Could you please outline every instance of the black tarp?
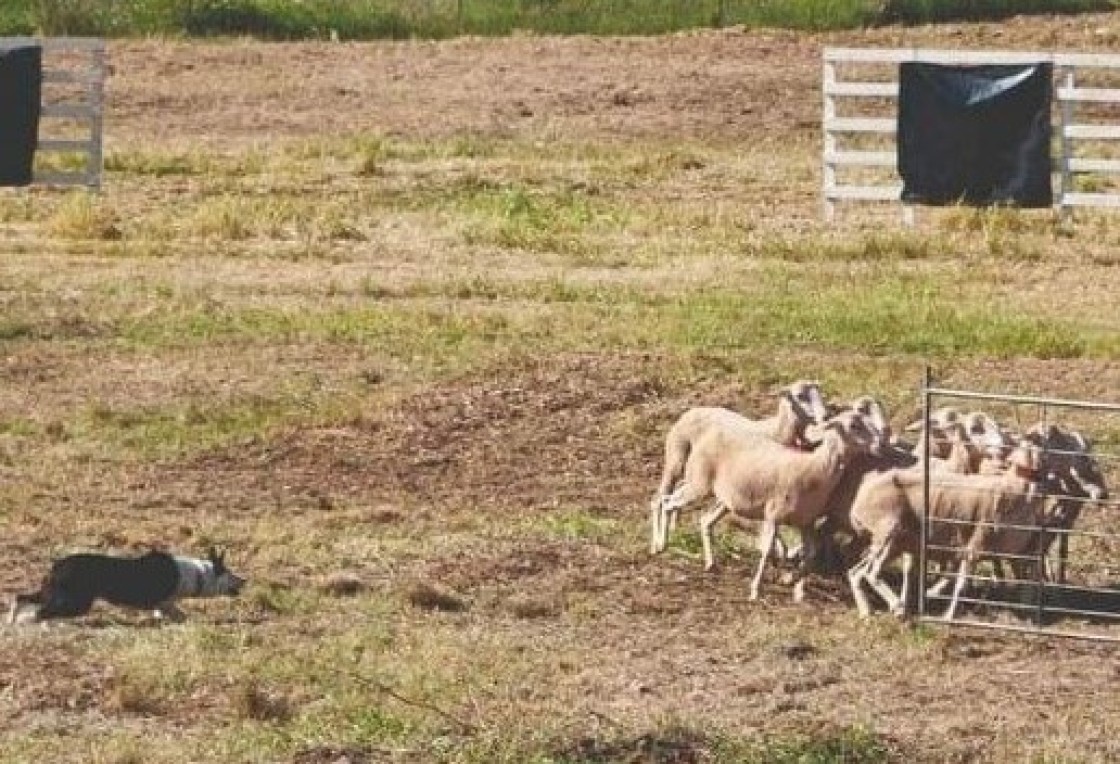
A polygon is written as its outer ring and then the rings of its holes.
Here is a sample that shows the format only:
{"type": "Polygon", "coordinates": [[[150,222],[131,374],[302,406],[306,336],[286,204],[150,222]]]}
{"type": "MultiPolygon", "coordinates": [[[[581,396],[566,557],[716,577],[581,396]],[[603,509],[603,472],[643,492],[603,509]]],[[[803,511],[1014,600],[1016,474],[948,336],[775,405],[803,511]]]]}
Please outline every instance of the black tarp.
{"type": "Polygon", "coordinates": [[[36,148],[40,114],[42,69],[42,48],[37,45],[26,45],[0,49],[0,186],[21,186],[32,182],[32,164],[36,148]]]}
{"type": "Polygon", "coordinates": [[[965,67],[909,62],[900,64],[898,122],[898,168],[903,181],[903,202],[938,205],[962,203],[972,205],[1006,204],[1022,207],[1049,207],[1052,203],[1050,146],[1051,134],[1050,108],[1052,91],[1052,66],[1046,62],[1027,66],[994,65],[965,67]]]}

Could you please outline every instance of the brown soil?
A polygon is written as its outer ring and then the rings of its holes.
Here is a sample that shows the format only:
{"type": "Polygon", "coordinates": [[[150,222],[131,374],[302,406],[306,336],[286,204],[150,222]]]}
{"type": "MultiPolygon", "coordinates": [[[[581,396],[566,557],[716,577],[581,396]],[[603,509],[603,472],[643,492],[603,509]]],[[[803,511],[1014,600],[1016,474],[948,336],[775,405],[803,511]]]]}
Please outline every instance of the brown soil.
{"type": "Polygon", "coordinates": [[[217,44],[151,42],[112,44],[107,125],[110,147],[157,142],[258,143],[263,147],[270,139],[365,132],[424,137],[469,134],[539,136],[572,140],[643,137],[658,140],[783,140],[790,131],[811,135],[819,124],[820,51],[823,45],[966,47],[1084,51],[1113,49],[1120,30],[1114,13],[1052,18],[1018,18],[999,24],[892,29],[819,36],[781,32],[703,31],[648,38],[541,37],[523,36],[504,39],[470,38],[443,42],[266,44],[242,41],[217,44]]]}

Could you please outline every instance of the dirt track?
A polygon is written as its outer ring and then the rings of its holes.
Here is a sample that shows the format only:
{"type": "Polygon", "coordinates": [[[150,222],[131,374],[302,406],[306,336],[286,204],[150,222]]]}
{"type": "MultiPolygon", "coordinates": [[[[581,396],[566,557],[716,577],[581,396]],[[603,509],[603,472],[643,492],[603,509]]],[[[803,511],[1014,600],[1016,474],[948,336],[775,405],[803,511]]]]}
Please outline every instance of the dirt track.
{"type": "Polygon", "coordinates": [[[620,137],[677,140],[780,140],[789,130],[811,135],[819,125],[820,50],[823,45],[961,47],[1092,51],[1113,49],[1120,33],[1115,16],[1106,14],[1049,19],[1020,18],[1001,24],[938,27],[815,36],[783,32],[703,31],[661,37],[609,39],[586,37],[552,38],[466,39],[435,43],[256,44],[121,43],[112,45],[107,134],[114,141],[266,142],[275,138],[365,132],[424,137],[471,134],[538,136],[543,139],[620,137]]]}

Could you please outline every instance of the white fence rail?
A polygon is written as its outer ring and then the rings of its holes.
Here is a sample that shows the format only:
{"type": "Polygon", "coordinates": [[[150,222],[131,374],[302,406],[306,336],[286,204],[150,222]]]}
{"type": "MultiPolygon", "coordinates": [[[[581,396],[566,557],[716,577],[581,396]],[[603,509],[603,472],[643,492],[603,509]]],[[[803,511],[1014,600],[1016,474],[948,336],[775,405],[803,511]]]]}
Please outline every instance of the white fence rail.
{"type": "MultiPolygon", "coordinates": [[[[43,47],[43,82],[37,154],[82,154],[82,169],[35,169],[32,183],[57,186],[77,185],[99,188],[101,184],[103,157],[103,120],[104,86],[106,75],[106,51],[104,41],[96,38],[63,37],[55,38],[0,37],[0,49],[35,44],[43,47]]],[[[52,163],[48,161],[43,163],[50,167],[52,163]]]]}
{"type": "MultiPolygon", "coordinates": [[[[1074,176],[1085,173],[1120,176],[1120,160],[1105,156],[1083,156],[1093,148],[1083,142],[1120,141],[1120,124],[1076,123],[1077,104],[1120,105],[1120,87],[1091,87],[1078,85],[1078,70],[1109,70],[1120,78],[1120,55],[1076,53],[1053,53],[1010,51],[956,51],[949,50],[825,48],[823,55],[822,91],[823,113],[822,195],[825,219],[834,219],[836,203],[846,201],[872,201],[901,202],[902,185],[896,171],[889,177],[849,182],[840,179],[843,168],[896,168],[897,150],[895,139],[898,117],[840,116],[839,104],[847,99],[898,101],[897,65],[906,61],[954,65],[1017,64],[1052,63],[1057,81],[1054,89],[1058,123],[1054,132],[1060,147],[1053,169],[1059,176],[1055,204],[1063,213],[1074,207],[1120,208],[1120,192],[1089,192],[1076,190],[1074,176]],[[841,69],[852,65],[865,69],[879,66],[891,79],[841,78],[841,69]],[[861,137],[895,145],[878,145],[873,149],[843,145],[861,137]]],[[[912,220],[912,206],[902,206],[907,220],[912,220]]]]}

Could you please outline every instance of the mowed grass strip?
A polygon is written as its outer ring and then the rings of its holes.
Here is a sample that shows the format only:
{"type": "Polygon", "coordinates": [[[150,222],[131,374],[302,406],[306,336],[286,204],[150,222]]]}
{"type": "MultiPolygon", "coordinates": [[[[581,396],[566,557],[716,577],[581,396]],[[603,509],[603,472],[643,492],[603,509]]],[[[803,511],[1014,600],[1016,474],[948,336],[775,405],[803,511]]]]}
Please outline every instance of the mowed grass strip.
{"type": "MultiPolygon", "coordinates": [[[[797,208],[804,199],[800,183],[789,184],[790,167],[811,188],[816,174],[810,142],[784,162],[776,162],[770,149],[651,141],[612,145],[469,137],[410,141],[364,133],[344,139],[293,140],[268,153],[253,149],[227,155],[192,149],[122,149],[108,154],[110,194],[30,192],[0,196],[0,220],[35,227],[52,240],[41,248],[137,257],[180,252],[209,257],[241,256],[246,247],[288,258],[293,245],[308,254],[348,257],[385,248],[384,235],[409,214],[441,244],[543,257],[573,267],[651,268],[678,261],[730,256],[800,263],[934,261],[962,258],[1040,263],[1069,232],[1053,216],[1000,210],[930,212],[935,224],[917,232],[877,227],[841,231],[825,228],[797,208]]],[[[1095,225],[1087,245],[1065,255],[1090,262],[1107,262],[1120,238],[1109,226],[1095,225]]]]}
{"type": "Polygon", "coordinates": [[[1120,355],[1120,335],[1101,324],[1043,318],[1015,311],[979,289],[965,295],[955,286],[942,287],[925,276],[881,276],[871,282],[856,275],[815,285],[802,283],[792,271],[778,269],[743,289],[701,288],[678,294],[645,293],[630,287],[574,285],[552,280],[525,285],[475,280],[445,286],[452,298],[378,300],[321,309],[300,307],[177,305],[158,307],[140,320],[122,316],[113,323],[118,339],[145,348],[308,340],[369,345],[412,358],[444,363],[480,353],[521,349],[715,351],[723,349],[757,349],[793,345],[875,353],[1050,358],[1114,358],[1120,355]]]}
{"type": "MultiPolygon", "coordinates": [[[[871,277],[861,271],[812,277],[791,266],[775,264],[740,277],[741,287],[703,287],[668,293],[631,284],[607,285],[554,278],[515,282],[480,275],[367,294],[362,284],[339,296],[256,304],[158,288],[149,294],[140,289],[118,296],[92,293],[61,316],[41,315],[38,300],[29,301],[3,323],[5,337],[12,347],[62,342],[94,352],[100,347],[149,359],[203,350],[236,360],[256,348],[316,345],[364,354],[374,368],[392,369],[394,384],[410,385],[486,368],[507,357],[579,352],[652,352],[673,357],[758,357],[784,350],[935,361],[965,358],[1110,359],[1120,358],[1120,334],[1090,316],[1083,322],[1030,315],[1003,302],[982,286],[943,285],[926,274],[892,271],[871,277]]],[[[254,390],[165,402],[92,402],[48,424],[78,442],[100,443],[126,453],[150,456],[203,448],[245,437],[260,436],[288,424],[336,421],[346,417],[356,399],[370,394],[358,376],[324,382],[315,376],[288,374],[254,390]]],[[[1,428],[16,436],[44,436],[46,424],[14,418],[1,428]]]]}

